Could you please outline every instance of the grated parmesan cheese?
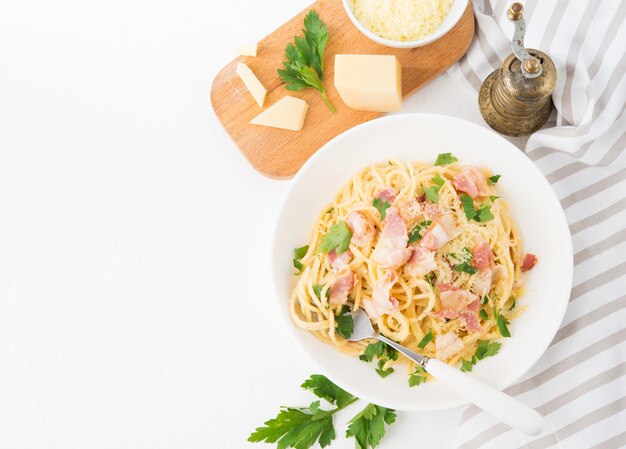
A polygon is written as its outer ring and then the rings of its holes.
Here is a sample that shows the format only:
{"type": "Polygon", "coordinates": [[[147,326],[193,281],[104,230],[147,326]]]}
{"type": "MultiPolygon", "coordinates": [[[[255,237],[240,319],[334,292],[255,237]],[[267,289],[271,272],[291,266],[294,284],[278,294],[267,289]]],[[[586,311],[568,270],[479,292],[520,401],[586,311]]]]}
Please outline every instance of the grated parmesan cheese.
{"type": "Polygon", "coordinates": [[[412,41],[424,38],[434,33],[444,21],[454,0],[351,0],[352,11],[361,24],[374,33],[381,37],[396,41],[412,41]]]}

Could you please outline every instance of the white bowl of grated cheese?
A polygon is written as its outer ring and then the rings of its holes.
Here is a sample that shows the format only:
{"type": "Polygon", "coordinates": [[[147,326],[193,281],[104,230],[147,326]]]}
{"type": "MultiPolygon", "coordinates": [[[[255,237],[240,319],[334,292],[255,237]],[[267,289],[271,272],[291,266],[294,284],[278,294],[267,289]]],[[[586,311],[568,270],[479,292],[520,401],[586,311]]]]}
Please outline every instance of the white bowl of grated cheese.
{"type": "Polygon", "coordinates": [[[463,14],[468,4],[468,0],[342,0],[347,14],[355,26],[366,36],[372,40],[383,45],[396,48],[413,48],[426,45],[442,37],[455,26],[463,14]]]}

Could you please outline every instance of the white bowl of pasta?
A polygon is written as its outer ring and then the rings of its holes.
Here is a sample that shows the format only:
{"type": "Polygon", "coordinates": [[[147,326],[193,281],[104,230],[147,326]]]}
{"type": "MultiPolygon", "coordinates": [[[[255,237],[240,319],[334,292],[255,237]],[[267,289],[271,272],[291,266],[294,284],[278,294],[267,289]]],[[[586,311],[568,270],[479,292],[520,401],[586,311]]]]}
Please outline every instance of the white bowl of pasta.
{"type": "Polygon", "coordinates": [[[548,182],[530,160],[512,144],[491,131],[461,119],[431,114],[406,114],[386,117],[361,124],[330,141],[299,170],[285,199],[277,221],[272,250],[273,281],[279,313],[296,342],[326,376],[351,393],[376,404],[400,410],[438,410],[464,405],[467,401],[389,349],[370,341],[350,343],[345,338],[350,332],[350,313],[357,308],[365,309],[379,332],[426,356],[437,357],[502,390],[526,373],[547,349],[564,316],[571,288],[573,267],[571,238],[562,208],[548,182]]]}

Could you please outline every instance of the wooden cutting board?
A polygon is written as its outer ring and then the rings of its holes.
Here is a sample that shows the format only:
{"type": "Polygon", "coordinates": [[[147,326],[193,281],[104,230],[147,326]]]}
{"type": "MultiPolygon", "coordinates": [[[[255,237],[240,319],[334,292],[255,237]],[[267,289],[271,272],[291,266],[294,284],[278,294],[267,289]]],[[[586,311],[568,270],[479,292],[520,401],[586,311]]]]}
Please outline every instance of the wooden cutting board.
{"type": "Polygon", "coordinates": [[[211,99],[216,115],[228,133],[250,163],[261,173],[272,178],[288,178],[293,176],[309,157],[328,141],[346,130],[384,114],[352,110],[345,105],[333,85],[335,54],[396,54],[402,67],[402,85],[405,98],[443,72],[461,58],[467,50],[474,34],[474,16],[470,2],[456,26],[443,37],[427,46],[411,49],[396,49],[380,45],[367,38],[352,24],[343,7],[341,0],[319,0],[259,42],[257,57],[243,57],[237,58],[249,66],[268,91],[264,109],[288,94],[306,100],[309,108],[302,131],[293,131],[250,125],[249,121],[262,111],[235,72],[237,59],[232,61],[219,72],[212,85],[211,99]],[[310,9],[314,9],[328,26],[329,38],[324,57],[325,69],[325,86],[330,100],[338,112],[332,113],[324,103],[319,93],[313,88],[295,92],[285,89],[276,72],[282,65],[285,46],[301,33],[304,18],[310,9]]]}

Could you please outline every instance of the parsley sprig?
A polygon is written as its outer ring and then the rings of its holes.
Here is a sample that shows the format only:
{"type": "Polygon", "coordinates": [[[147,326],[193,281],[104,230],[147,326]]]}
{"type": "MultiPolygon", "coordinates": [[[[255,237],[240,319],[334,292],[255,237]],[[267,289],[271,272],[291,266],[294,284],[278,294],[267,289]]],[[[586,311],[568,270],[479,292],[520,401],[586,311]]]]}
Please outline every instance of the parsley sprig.
{"type": "MultiPolygon", "coordinates": [[[[315,400],[307,408],[282,407],[277,416],[265,422],[263,427],[258,427],[249,437],[247,441],[256,442],[276,443],[278,449],[292,448],[297,449],[307,449],[318,443],[323,448],[331,444],[336,435],[332,416],[339,411],[351,405],[359,399],[339,387],[322,375],[313,375],[300,386],[336,407],[329,410],[320,409],[320,400],[315,400]]],[[[362,449],[375,448],[383,437],[386,430],[385,426],[394,423],[396,415],[395,411],[370,403],[350,421],[345,437],[355,437],[356,447],[362,449]]]]}
{"type": "Polygon", "coordinates": [[[294,251],[293,266],[297,269],[299,274],[302,271],[303,267],[302,263],[300,261],[306,254],[308,251],[309,247],[310,246],[306,245],[304,246],[299,248],[295,248],[294,251]]]}
{"type": "Polygon", "coordinates": [[[326,104],[333,113],[337,111],[330,102],[327,96],[323,83],[323,73],[324,65],[323,60],[325,48],[329,38],[327,27],[315,11],[311,10],[305,17],[304,22],[303,36],[296,36],[293,43],[289,43],[285,50],[285,60],[283,64],[284,68],[278,70],[281,81],[286,83],[286,89],[296,91],[308,88],[313,88],[319,91],[326,104]]]}

